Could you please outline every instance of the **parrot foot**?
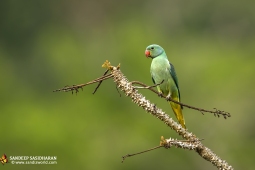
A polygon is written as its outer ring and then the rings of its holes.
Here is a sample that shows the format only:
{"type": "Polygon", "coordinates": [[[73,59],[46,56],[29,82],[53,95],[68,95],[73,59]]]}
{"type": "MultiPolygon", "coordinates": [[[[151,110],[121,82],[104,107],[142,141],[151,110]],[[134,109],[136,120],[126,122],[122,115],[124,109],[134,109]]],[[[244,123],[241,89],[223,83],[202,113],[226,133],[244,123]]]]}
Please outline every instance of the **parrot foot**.
{"type": "Polygon", "coordinates": [[[163,97],[163,93],[161,91],[160,93],[159,91],[158,96],[162,98],[163,97]]]}
{"type": "Polygon", "coordinates": [[[166,100],[169,101],[170,101],[171,97],[169,94],[167,97],[166,95],[166,100]]]}

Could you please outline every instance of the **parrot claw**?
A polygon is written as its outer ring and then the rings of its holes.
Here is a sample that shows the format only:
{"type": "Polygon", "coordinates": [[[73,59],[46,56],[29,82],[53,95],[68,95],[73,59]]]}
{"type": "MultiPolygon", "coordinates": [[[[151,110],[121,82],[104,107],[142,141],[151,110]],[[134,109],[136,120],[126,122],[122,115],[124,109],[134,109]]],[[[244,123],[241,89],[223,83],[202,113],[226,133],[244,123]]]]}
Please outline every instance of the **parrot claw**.
{"type": "Polygon", "coordinates": [[[170,101],[171,97],[169,94],[167,97],[166,95],[166,100],[169,101],[170,101]]]}
{"type": "Polygon", "coordinates": [[[159,91],[158,96],[162,98],[163,97],[163,93],[161,91],[160,93],[159,91]]]}

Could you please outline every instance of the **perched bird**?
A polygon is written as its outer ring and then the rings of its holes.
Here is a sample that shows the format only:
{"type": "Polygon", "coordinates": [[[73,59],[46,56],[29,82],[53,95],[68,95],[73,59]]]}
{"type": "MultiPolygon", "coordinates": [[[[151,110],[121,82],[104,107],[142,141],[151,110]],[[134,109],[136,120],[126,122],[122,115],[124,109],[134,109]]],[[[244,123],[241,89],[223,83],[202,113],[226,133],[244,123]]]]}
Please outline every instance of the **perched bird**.
{"type": "MultiPolygon", "coordinates": [[[[160,85],[157,86],[158,93],[159,92],[164,95],[168,98],[172,98],[172,99],[177,101],[180,102],[180,90],[179,88],[177,76],[173,65],[170,63],[164,50],[161,46],[154,44],[152,44],[147,47],[145,51],[145,54],[148,59],[148,57],[152,58],[152,61],[150,71],[152,78],[153,83],[156,84],[160,84],[160,85]],[[163,83],[161,84],[160,83],[163,81],[163,83]]],[[[185,122],[182,112],[182,106],[173,102],[169,101],[170,104],[174,113],[182,127],[186,129],[185,122]]]]}

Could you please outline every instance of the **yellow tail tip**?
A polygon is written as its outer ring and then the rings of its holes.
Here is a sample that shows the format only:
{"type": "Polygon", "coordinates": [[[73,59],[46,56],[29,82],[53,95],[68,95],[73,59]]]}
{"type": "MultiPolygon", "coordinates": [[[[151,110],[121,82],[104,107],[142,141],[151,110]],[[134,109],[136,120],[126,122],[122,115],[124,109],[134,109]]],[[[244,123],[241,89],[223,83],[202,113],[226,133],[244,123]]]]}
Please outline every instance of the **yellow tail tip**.
{"type": "Polygon", "coordinates": [[[182,110],[180,105],[173,102],[170,102],[170,104],[175,115],[178,121],[185,130],[186,128],[184,117],[182,113],[182,110]]]}

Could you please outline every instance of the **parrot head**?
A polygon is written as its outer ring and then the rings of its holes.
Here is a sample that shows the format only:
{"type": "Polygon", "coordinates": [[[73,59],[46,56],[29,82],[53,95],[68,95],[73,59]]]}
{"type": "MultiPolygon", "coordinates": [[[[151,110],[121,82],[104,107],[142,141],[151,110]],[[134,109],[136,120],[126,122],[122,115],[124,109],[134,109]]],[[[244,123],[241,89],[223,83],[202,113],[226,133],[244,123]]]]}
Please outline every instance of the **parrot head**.
{"type": "Polygon", "coordinates": [[[155,44],[151,44],[153,45],[150,45],[146,48],[145,53],[145,54],[147,58],[149,57],[153,59],[154,58],[160,55],[164,52],[164,49],[160,46],[155,44]]]}

